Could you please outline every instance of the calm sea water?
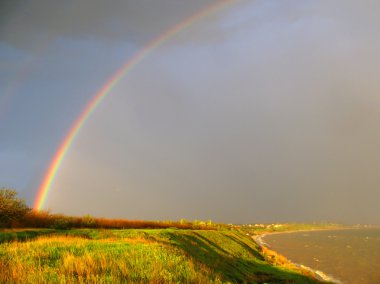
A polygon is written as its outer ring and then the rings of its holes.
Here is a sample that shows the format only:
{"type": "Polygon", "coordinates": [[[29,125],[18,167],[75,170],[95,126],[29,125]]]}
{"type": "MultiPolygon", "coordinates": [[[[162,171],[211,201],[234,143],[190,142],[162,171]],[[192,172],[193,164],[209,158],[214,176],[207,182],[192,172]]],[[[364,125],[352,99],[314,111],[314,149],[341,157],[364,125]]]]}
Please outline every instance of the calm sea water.
{"type": "Polygon", "coordinates": [[[293,262],[306,265],[314,269],[319,270],[338,279],[343,283],[380,284],[380,229],[357,229],[355,230],[325,231],[305,232],[290,233],[271,235],[266,236],[264,240],[270,248],[284,255],[293,262]]]}

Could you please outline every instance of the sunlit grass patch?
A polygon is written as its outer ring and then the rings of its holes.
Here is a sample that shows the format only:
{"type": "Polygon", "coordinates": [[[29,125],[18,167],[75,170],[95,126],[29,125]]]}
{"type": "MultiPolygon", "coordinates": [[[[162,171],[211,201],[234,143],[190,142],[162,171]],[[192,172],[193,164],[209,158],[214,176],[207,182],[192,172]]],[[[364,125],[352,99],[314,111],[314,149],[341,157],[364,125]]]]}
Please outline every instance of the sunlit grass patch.
{"type": "Polygon", "coordinates": [[[45,235],[22,241],[5,242],[0,245],[0,283],[39,283],[43,282],[60,283],[118,283],[122,282],[137,283],[238,283],[314,283],[315,281],[289,269],[271,265],[262,257],[256,244],[248,237],[236,231],[206,231],[202,230],[150,229],[106,230],[88,229],[63,231],[51,231],[49,235],[45,235]]]}
{"type": "Polygon", "coordinates": [[[38,282],[42,279],[49,279],[53,282],[119,282],[123,281],[144,282],[163,282],[167,283],[194,282],[205,283],[218,280],[218,276],[213,274],[206,266],[195,263],[176,248],[170,248],[163,244],[140,238],[103,240],[90,240],[82,238],[67,236],[54,236],[50,237],[41,237],[29,242],[21,242],[5,243],[1,245],[0,262],[0,282],[38,282]]]}

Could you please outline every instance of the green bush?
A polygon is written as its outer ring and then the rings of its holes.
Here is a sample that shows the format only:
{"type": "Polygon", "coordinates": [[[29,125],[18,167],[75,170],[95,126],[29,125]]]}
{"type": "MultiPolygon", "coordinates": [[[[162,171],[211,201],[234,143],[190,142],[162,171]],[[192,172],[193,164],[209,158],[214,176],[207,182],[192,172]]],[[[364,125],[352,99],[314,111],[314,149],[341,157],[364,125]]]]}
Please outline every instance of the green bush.
{"type": "Polygon", "coordinates": [[[24,200],[17,198],[17,193],[15,190],[6,188],[0,188],[0,227],[11,227],[11,225],[19,221],[31,210],[26,204],[24,200]]]}
{"type": "Polygon", "coordinates": [[[70,225],[69,221],[63,218],[60,218],[55,220],[53,225],[51,225],[51,228],[56,229],[62,230],[66,230],[70,229],[70,225]]]}

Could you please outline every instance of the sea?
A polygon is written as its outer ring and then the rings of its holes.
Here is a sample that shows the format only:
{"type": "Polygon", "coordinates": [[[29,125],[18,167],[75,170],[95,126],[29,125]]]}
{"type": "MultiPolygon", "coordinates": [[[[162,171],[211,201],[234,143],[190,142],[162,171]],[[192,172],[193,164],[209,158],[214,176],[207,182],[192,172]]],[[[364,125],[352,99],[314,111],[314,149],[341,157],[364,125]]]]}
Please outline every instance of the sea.
{"type": "Polygon", "coordinates": [[[348,229],[344,230],[296,232],[291,233],[271,234],[266,236],[262,239],[269,248],[285,256],[294,263],[301,264],[309,267],[314,270],[321,271],[335,279],[337,283],[380,284],[380,229],[373,229],[348,229]]]}

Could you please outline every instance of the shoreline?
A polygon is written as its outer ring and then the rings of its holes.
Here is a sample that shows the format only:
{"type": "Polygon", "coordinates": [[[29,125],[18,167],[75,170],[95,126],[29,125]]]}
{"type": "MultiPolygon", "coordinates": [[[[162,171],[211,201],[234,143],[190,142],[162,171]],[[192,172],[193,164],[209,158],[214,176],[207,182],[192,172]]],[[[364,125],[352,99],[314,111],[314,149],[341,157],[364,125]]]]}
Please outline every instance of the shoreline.
{"type": "Polygon", "coordinates": [[[302,270],[306,271],[310,273],[318,280],[324,282],[328,282],[338,284],[343,284],[340,280],[319,270],[314,269],[308,266],[298,263],[296,263],[290,260],[285,256],[278,252],[271,249],[269,244],[268,244],[262,239],[269,235],[285,234],[294,233],[310,232],[321,231],[335,231],[342,230],[357,229],[355,228],[335,228],[333,229],[320,229],[300,230],[296,230],[280,232],[269,232],[251,236],[252,238],[260,248],[264,255],[269,251],[274,252],[276,255],[284,257],[289,263],[302,270]]]}

